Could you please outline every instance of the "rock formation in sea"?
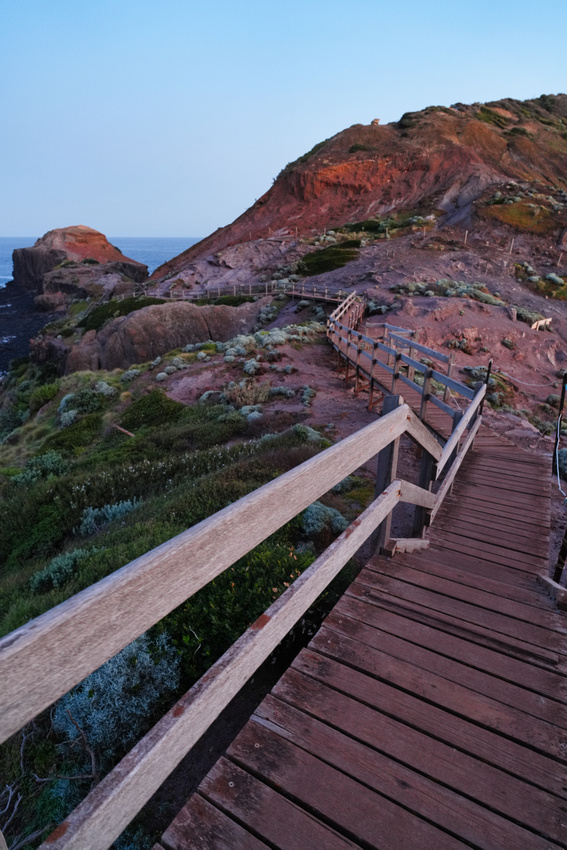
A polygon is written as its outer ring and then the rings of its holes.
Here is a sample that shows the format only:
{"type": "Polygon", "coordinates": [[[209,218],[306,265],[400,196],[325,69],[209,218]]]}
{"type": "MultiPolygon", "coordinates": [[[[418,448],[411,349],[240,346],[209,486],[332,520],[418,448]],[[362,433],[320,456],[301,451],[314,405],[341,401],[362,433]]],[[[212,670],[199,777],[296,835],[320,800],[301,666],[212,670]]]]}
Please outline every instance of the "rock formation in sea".
{"type": "Polygon", "coordinates": [[[42,310],[63,309],[72,297],[96,297],[130,293],[134,282],[144,282],[148,275],[148,267],[123,255],[121,251],[110,243],[103,234],[89,227],[79,225],[51,230],[38,240],[32,247],[15,249],[13,253],[13,273],[15,286],[37,293],[36,306],[42,310]]]}

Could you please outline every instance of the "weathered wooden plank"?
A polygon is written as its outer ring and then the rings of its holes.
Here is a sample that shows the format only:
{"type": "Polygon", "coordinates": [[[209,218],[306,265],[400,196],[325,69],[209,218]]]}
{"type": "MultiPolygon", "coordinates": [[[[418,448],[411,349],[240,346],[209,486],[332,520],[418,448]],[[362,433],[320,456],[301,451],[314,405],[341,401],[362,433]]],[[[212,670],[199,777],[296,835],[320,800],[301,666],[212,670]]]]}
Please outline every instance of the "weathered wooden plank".
{"type": "MultiPolygon", "coordinates": [[[[306,727],[312,720],[305,715],[311,714],[320,721],[338,729],[402,764],[421,772],[425,776],[475,800],[546,836],[561,841],[564,827],[562,815],[557,798],[498,769],[401,722],[396,717],[390,717],[292,669],[280,681],[275,689],[275,695],[264,699],[256,713],[284,731],[295,733],[295,740],[298,744],[303,736],[307,738],[305,746],[312,748],[319,743],[306,727]]],[[[408,806],[405,791],[419,785],[419,779],[400,776],[397,783],[401,787],[395,795],[408,806]]],[[[430,817],[437,818],[439,813],[434,801],[440,787],[429,784],[431,790],[430,817]]],[[[316,755],[334,761],[336,749],[331,738],[328,742],[327,753],[318,749],[316,755]]],[[[472,821],[486,819],[486,810],[475,807],[472,821]]],[[[394,762],[380,766],[383,771],[397,770],[394,762]]],[[[476,846],[479,833],[470,840],[476,846]]],[[[510,848],[510,833],[505,847],[510,848]]]]}
{"type": "MultiPolygon", "coordinates": [[[[222,757],[202,782],[200,792],[210,801],[243,823],[271,846],[289,850],[300,847],[328,847],[332,850],[344,850],[355,847],[354,843],[320,820],[314,815],[276,791],[241,767],[222,757]]],[[[232,850],[232,846],[228,843],[223,850],[232,850]]]]}
{"type": "Polygon", "coordinates": [[[394,481],[351,526],[330,545],[325,551],[273,604],[176,704],[127,755],[111,773],[106,776],[67,818],[63,835],[49,841],[50,850],[81,850],[89,840],[89,850],[102,850],[115,840],[139,809],[150,797],[226,706],[353,555],[383,518],[388,514],[399,499],[399,481],[394,481]]]}
{"type": "MultiPolygon", "coordinates": [[[[414,586],[395,578],[364,569],[357,578],[357,583],[366,587],[426,606],[435,611],[456,617],[464,622],[482,625],[501,635],[507,635],[555,652],[567,652],[562,636],[567,633],[560,622],[555,630],[550,626],[548,621],[546,625],[529,623],[510,616],[449,596],[444,593],[414,586]]],[[[509,604],[519,606],[520,602],[509,604]]]]}
{"type": "Polygon", "coordinates": [[[162,836],[163,850],[229,850],[267,850],[268,846],[197,793],[193,795],[162,836]]]}
{"type": "MultiPolygon", "coordinates": [[[[549,837],[535,836],[498,814],[419,773],[386,757],[376,750],[330,727],[305,713],[278,701],[270,710],[271,703],[268,697],[253,720],[281,737],[385,796],[394,799],[414,814],[424,817],[463,840],[471,842],[487,850],[509,850],[511,843],[515,846],[536,847],[549,850],[549,837]]],[[[431,743],[421,735],[421,745],[431,743]]],[[[381,717],[376,717],[377,724],[381,724],[381,717]]],[[[373,743],[379,742],[379,737],[375,736],[373,743]]],[[[477,775],[481,778],[482,770],[477,775]]]]}
{"type": "Polygon", "coordinates": [[[477,553],[483,556],[490,556],[491,559],[525,571],[534,572],[543,567],[547,566],[548,560],[547,556],[543,554],[538,556],[533,554],[529,555],[521,552],[513,552],[504,545],[499,545],[495,543],[486,543],[473,537],[466,538],[458,534],[454,534],[449,531],[432,528],[430,534],[430,540],[435,539],[439,546],[451,548],[456,548],[472,553],[477,553]]]}
{"type": "Polygon", "coordinates": [[[503,594],[496,595],[481,588],[474,588],[469,585],[463,586],[457,581],[435,575],[425,570],[419,571],[407,566],[396,571],[392,569],[383,568],[383,563],[386,559],[380,558],[369,561],[365,568],[385,577],[426,589],[470,604],[493,612],[502,614],[517,619],[522,623],[528,622],[554,631],[559,624],[557,614],[549,608],[534,607],[512,599],[508,596],[503,594]]]}
{"type": "Polygon", "coordinates": [[[482,522],[460,521],[453,521],[449,518],[437,515],[434,529],[442,533],[446,532],[463,537],[463,548],[466,548],[466,539],[477,539],[481,537],[485,543],[499,545],[504,540],[508,541],[508,550],[515,551],[540,557],[549,551],[549,535],[542,535],[535,540],[528,532],[524,533],[498,527],[493,524],[486,526],[482,522]]]}
{"type": "MultiPolygon", "coordinates": [[[[403,553],[394,560],[381,559],[380,571],[394,576],[405,566],[409,566],[413,569],[453,581],[457,582],[463,586],[482,590],[500,597],[505,597],[534,607],[538,609],[550,610],[549,599],[543,594],[538,594],[535,580],[531,580],[525,587],[515,584],[511,584],[507,577],[508,573],[504,571],[503,575],[490,569],[484,569],[484,563],[480,572],[473,573],[469,568],[465,569],[457,556],[450,565],[450,559],[441,557],[440,553],[435,550],[430,550],[426,558],[415,557],[420,553],[413,554],[411,558],[404,558],[403,553]]],[[[373,569],[374,558],[366,565],[373,569]]]]}
{"type": "Polygon", "coordinates": [[[403,433],[411,412],[406,404],[391,413],[165,543],[0,640],[0,678],[3,683],[0,741],[5,739],[135,638],[155,623],[350,473],[403,433]]]}
{"type": "MultiPolygon", "coordinates": [[[[530,749],[496,731],[468,720],[423,699],[421,694],[404,692],[391,683],[372,677],[335,659],[309,649],[301,651],[292,664],[292,668],[409,726],[431,735],[438,740],[504,771],[525,782],[567,800],[567,766],[557,762],[554,758],[530,749]]],[[[273,694],[279,695],[279,689],[277,685],[273,694]]]]}
{"type": "Polygon", "coordinates": [[[566,761],[567,734],[557,726],[525,714],[521,711],[429,671],[424,675],[422,670],[409,662],[374,652],[356,641],[323,626],[310,644],[314,650],[354,667],[367,674],[385,680],[438,706],[471,721],[499,732],[505,729],[507,736],[542,753],[562,761],[566,761]]]}
{"type": "Polygon", "coordinates": [[[452,635],[465,638],[476,644],[493,649],[534,665],[538,665],[544,669],[566,673],[567,669],[563,657],[556,652],[523,640],[499,633],[487,626],[465,621],[444,612],[435,610],[418,603],[398,598],[363,585],[353,584],[345,591],[348,595],[409,618],[418,622],[426,624],[452,635]]]}
{"type": "MultiPolygon", "coordinates": [[[[228,750],[229,757],[244,766],[269,783],[277,783],[278,788],[331,824],[336,829],[353,837],[358,846],[378,848],[383,847],[393,850],[406,850],[411,846],[436,850],[440,848],[462,848],[462,843],[439,829],[417,817],[371,789],[282,738],[253,720],[243,730],[228,750]]],[[[295,846],[319,846],[305,844],[295,846]]]]}
{"type": "Polygon", "coordinates": [[[523,714],[560,728],[554,731],[567,739],[567,713],[562,705],[554,700],[548,700],[540,694],[536,694],[512,682],[506,682],[490,673],[477,669],[459,660],[453,659],[443,653],[441,632],[433,647],[424,647],[397,635],[359,621],[342,613],[330,614],[324,623],[326,628],[392,658],[397,658],[412,665],[427,674],[433,674],[511,708],[520,710],[523,714]]]}
{"type": "Polygon", "coordinates": [[[567,698],[567,680],[565,676],[535,666],[526,661],[513,658],[500,652],[496,649],[478,645],[464,636],[451,635],[441,629],[408,618],[403,615],[365,602],[352,596],[345,595],[339,601],[333,611],[332,618],[346,616],[440,653],[468,665],[496,676],[563,704],[567,698]]]}

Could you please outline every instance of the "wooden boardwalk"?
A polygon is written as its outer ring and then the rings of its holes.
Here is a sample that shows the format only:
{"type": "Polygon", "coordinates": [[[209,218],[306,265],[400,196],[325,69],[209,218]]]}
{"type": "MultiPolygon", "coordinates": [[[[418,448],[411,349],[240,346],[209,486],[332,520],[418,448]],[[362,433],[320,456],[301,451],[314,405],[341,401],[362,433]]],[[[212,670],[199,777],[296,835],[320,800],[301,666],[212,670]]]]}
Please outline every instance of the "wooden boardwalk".
{"type": "Polygon", "coordinates": [[[387,850],[473,848],[500,850],[567,847],[567,618],[556,610],[535,578],[547,569],[550,476],[548,460],[522,452],[481,428],[476,449],[467,456],[454,488],[430,530],[431,548],[420,554],[372,558],[330,614],[308,647],[302,651],[165,833],[155,850],[289,848],[383,848],[387,850]]]}

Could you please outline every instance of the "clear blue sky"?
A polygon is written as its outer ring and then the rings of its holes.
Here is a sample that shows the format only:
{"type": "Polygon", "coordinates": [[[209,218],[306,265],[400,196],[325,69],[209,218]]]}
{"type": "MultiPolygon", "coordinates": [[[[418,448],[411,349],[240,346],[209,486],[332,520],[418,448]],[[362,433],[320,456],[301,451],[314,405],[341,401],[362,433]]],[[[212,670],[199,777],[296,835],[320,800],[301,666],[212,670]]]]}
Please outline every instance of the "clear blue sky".
{"type": "Polygon", "coordinates": [[[83,223],[109,235],[204,236],[234,219],[267,190],[281,168],[320,141],[353,124],[397,120],[403,113],[433,104],[486,101],[508,96],[523,99],[567,90],[567,61],[563,45],[567,27],[567,0],[478,0],[466,4],[450,0],[387,0],[285,0],[91,0],[0,0],[0,236],[39,235],[55,227],[83,223]]]}

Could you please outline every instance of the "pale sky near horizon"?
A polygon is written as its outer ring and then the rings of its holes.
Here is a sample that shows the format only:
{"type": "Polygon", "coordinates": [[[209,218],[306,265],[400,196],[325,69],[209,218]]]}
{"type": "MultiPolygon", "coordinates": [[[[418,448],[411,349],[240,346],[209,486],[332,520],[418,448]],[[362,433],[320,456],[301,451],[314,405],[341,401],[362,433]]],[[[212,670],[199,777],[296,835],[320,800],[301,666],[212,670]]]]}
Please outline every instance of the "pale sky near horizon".
{"type": "Polygon", "coordinates": [[[0,236],[38,236],[55,227],[84,224],[114,236],[204,236],[235,219],[269,188],[279,170],[320,141],[355,123],[394,122],[405,112],[457,102],[484,102],[505,97],[524,99],[567,90],[567,61],[562,43],[567,32],[567,0],[480,0],[466,5],[450,0],[408,0],[394,4],[380,0],[286,0],[208,0],[91,0],[0,0],[0,236]]]}

